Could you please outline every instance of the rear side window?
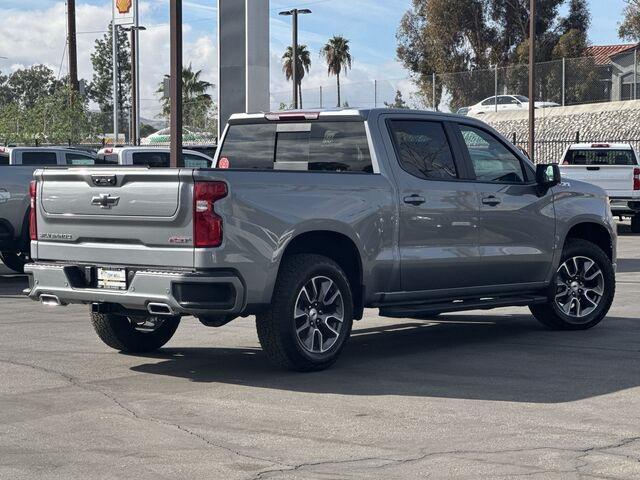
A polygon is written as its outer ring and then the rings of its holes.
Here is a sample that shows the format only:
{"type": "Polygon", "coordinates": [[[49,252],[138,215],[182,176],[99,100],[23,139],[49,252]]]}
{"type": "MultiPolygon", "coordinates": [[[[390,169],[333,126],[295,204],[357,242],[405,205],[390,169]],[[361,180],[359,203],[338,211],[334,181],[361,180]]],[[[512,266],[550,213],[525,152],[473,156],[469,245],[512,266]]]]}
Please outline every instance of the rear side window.
{"type": "Polygon", "coordinates": [[[79,166],[86,165],[95,165],[95,160],[93,157],[79,153],[65,153],[66,161],[67,165],[75,165],[79,166]]]}
{"type": "Polygon", "coordinates": [[[170,164],[170,157],[169,153],[163,152],[139,152],[132,154],[132,159],[133,165],[138,166],[147,166],[153,168],[168,168],[170,164]]]}
{"type": "Polygon", "coordinates": [[[564,161],[564,165],[606,165],[629,166],[635,166],[637,163],[633,151],[629,150],[599,149],[597,150],[569,150],[564,161]]]}
{"type": "Polygon", "coordinates": [[[0,165],[9,165],[9,154],[5,153],[0,153],[0,165]]]}
{"type": "Polygon", "coordinates": [[[458,179],[458,174],[449,143],[442,123],[427,121],[390,121],[390,128],[401,167],[410,174],[423,179],[447,180],[458,179]]]}
{"type": "Polygon", "coordinates": [[[219,158],[228,160],[229,168],[292,171],[309,171],[373,173],[373,169],[364,122],[317,122],[302,124],[281,124],[243,125],[231,125],[219,158]]]}
{"type": "Polygon", "coordinates": [[[57,157],[55,152],[42,152],[35,151],[31,152],[22,152],[22,160],[21,164],[27,166],[40,166],[57,165],[57,157]]]}

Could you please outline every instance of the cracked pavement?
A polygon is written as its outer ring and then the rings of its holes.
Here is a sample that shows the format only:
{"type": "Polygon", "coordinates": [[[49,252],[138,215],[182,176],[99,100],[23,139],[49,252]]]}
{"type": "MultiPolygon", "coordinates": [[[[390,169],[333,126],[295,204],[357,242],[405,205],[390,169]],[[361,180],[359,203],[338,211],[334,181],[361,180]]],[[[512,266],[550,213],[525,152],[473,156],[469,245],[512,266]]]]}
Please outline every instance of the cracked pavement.
{"type": "Polygon", "coordinates": [[[226,480],[321,479],[640,479],[640,325],[637,302],[640,285],[640,236],[623,233],[619,243],[620,268],[617,300],[607,321],[590,332],[562,333],[545,331],[523,308],[445,315],[436,320],[382,319],[372,310],[354,329],[354,335],[337,366],[326,372],[302,375],[273,370],[260,350],[252,318],[238,321],[222,329],[209,329],[187,318],[166,348],[150,356],[128,356],[107,349],[92,331],[86,307],[47,309],[20,296],[26,281],[20,276],[0,275],[0,479],[222,479],[226,480]]]}

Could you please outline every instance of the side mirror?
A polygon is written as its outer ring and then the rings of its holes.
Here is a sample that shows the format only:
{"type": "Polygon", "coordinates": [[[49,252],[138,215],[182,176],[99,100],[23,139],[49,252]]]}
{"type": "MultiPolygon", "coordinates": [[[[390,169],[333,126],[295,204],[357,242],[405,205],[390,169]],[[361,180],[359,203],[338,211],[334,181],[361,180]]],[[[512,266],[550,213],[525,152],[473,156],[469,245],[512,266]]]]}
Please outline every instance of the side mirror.
{"type": "Polygon", "coordinates": [[[561,183],[561,172],[558,164],[541,164],[537,165],[536,174],[536,179],[539,186],[546,188],[551,188],[561,183]]]}

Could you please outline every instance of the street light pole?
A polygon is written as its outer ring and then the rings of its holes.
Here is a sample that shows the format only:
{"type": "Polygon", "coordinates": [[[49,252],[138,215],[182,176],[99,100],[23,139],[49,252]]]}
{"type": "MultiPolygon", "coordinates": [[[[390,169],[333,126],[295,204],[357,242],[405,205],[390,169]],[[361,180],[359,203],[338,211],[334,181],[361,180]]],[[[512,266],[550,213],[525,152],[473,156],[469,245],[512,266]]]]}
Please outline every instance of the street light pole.
{"type": "Polygon", "coordinates": [[[293,103],[294,109],[299,109],[298,86],[298,66],[297,62],[298,58],[297,51],[298,53],[298,16],[301,14],[310,14],[313,12],[309,9],[292,9],[292,10],[280,12],[280,15],[287,16],[292,16],[292,63],[293,97],[293,103]]]}
{"type": "Polygon", "coordinates": [[[170,107],[170,138],[171,142],[170,149],[170,167],[177,168],[179,161],[182,156],[182,67],[183,60],[182,51],[182,0],[170,0],[170,107]]]}
{"type": "Polygon", "coordinates": [[[536,96],[535,85],[536,81],[535,66],[535,57],[536,27],[536,0],[530,0],[530,14],[529,37],[529,155],[531,160],[535,163],[535,108],[536,96]]]}
{"type": "Polygon", "coordinates": [[[138,55],[139,51],[138,47],[139,41],[139,31],[143,31],[147,28],[143,26],[133,26],[127,29],[131,34],[130,40],[131,44],[131,99],[132,109],[130,131],[130,140],[133,145],[139,145],[139,126],[140,122],[139,95],[139,59],[138,55]]]}

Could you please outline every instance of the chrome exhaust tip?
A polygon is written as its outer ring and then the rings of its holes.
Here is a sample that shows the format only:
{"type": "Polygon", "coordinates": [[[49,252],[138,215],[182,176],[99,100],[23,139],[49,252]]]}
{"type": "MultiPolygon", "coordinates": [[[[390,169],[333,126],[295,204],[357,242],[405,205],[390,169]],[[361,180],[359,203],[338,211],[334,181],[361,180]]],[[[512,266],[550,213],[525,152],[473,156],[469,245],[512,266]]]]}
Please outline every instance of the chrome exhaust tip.
{"type": "Polygon", "coordinates": [[[149,303],[147,307],[148,312],[153,315],[164,316],[173,316],[176,314],[173,310],[169,305],[160,303],[149,303]]]}
{"type": "Polygon", "coordinates": [[[40,299],[41,303],[45,306],[54,307],[61,306],[63,305],[57,296],[48,294],[42,294],[41,296],[40,294],[40,299]]]}

